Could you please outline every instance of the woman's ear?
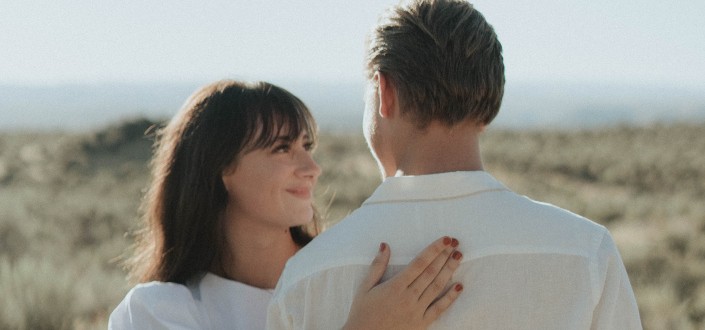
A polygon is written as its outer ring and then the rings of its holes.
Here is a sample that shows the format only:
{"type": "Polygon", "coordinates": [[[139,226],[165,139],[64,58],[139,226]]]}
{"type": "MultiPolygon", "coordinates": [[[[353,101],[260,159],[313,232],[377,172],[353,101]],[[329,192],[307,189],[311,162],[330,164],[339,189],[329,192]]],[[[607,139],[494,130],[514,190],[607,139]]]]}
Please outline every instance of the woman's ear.
{"type": "Polygon", "coordinates": [[[377,82],[378,89],[377,90],[379,102],[379,115],[383,118],[391,118],[395,116],[398,111],[397,107],[398,103],[396,92],[396,89],[391,79],[390,79],[383,73],[379,71],[375,73],[375,78],[377,82]]]}
{"type": "Polygon", "coordinates": [[[233,174],[236,170],[237,166],[236,162],[232,162],[232,163],[224,168],[221,173],[221,181],[226,191],[228,191],[227,177],[233,174]]]}
{"type": "Polygon", "coordinates": [[[223,177],[227,176],[231,174],[235,171],[235,167],[234,164],[230,164],[224,168],[221,172],[221,177],[223,177]]]}

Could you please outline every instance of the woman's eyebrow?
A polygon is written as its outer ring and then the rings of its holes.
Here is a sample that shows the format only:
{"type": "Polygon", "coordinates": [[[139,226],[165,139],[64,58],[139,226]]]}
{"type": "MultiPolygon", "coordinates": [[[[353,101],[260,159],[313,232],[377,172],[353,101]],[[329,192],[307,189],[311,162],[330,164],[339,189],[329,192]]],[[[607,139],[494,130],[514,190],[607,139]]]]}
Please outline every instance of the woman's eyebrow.
{"type": "Polygon", "coordinates": [[[288,135],[283,134],[278,136],[273,140],[274,143],[279,142],[291,142],[296,140],[297,139],[296,137],[292,137],[288,135]]]}
{"type": "Polygon", "coordinates": [[[289,142],[297,140],[300,138],[306,140],[312,140],[312,139],[309,134],[305,133],[302,134],[298,136],[293,136],[289,134],[281,134],[277,136],[274,140],[277,141],[283,140],[289,142]]]}

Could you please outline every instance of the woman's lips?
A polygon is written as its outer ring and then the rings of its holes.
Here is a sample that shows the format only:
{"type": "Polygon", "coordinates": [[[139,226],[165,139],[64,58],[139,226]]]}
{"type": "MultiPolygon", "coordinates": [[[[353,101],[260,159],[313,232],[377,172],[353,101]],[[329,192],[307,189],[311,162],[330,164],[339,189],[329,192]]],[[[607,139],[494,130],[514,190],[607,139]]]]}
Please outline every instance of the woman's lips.
{"type": "Polygon", "coordinates": [[[286,191],[299,198],[309,199],[312,197],[311,188],[305,187],[301,187],[299,188],[291,188],[286,190],[286,191]]]}

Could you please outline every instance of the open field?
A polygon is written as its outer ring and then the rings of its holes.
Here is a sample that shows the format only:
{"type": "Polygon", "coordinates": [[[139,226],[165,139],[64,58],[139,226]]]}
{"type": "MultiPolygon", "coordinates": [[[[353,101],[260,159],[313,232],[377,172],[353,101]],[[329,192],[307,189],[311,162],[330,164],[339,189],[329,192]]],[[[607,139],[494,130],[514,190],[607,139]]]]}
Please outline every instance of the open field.
{"type": "MultiPolygon", "coordinates": [[[[104,329],[110,312],[129,288],[119,262],[131,241],[130,233],[136,228],[140,198],[147,181],[151,141],[142,134],[152,123],[145,120],[133,120],[88,134],[30,133],[0,134],[0,297],[0,329],[104,329]]],[[[506,131],[490,129],[483,140],[483,153],[487,170],[518,192],[574,211],[605,225],[610,229],[625,261],[638,301],[645,329],[702,329],[705,325],[705,165],[705,123],[635,127],[619,127],[573,132],[506,131]]],[[[360,204],[379,182],[379,173],[361,136],[323,134],[316,156],[324,170],[317,193],[317,202],[327,215],[330,223],[334,223],[360,204]]]]}

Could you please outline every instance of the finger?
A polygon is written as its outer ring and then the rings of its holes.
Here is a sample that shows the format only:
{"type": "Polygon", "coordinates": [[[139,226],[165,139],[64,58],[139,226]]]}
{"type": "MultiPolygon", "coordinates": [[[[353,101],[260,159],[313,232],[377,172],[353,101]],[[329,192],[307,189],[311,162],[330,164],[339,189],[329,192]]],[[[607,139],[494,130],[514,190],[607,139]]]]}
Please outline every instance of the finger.
{"type": "Polygon", "coordinates": [[[389,245],[383,242],[380,246],[378,253],[372,262],[369,270],[367,276],[363,282],[361,288],[363,290],[368,291],[372,288],[379,283],[387,268],[388,263],[390,258],[390,250],[389,245]]]}
{"type": "Polygon", "coordinates": [[[459,283],[454,283],[448,291],[441,297],[432,304],[426,311],[423,318],[425,323],[429,324],[437,319],[442,313],[448,309],[451,305],[458,297],[463,290],[463,285],[459,283]]]}
{"type": "Polygon", "coordinates": [[[421,275],[426,271],[427,267],[433,263],[440,254],[449,255],[453,248],[452,245],[458,241],[447,236],[444,236],[433,242],[418,254],[411,263],[395,277],[395,280],[400,282],[404,287],[408,287],[410,285],[421,275]]]}
{"type": "MultiPolygon", "coordinates": [[[[410,291],[417,299],[421,298],[423,294],[429,287],[443,270],[454,251],[451,249],[444,249],[422,273],[409,285],[410,291]]],[[[445,284],[439,289],[439,293],[443,291],[445,284]]],[[[432,288],[432,290],[437,290],[437,288],[432,288]]]]}
{"type": "Polygon", "coordinates": [[[450,282],[453,274],[457,269],[463,257],[462,253],[456,250],[452,252],[450,256],[438,274],[433,280],[425,289],[419,300],[422,304],[430,304],[439,297],[440,294],[446,289],[446,285],[450,282]]]}

